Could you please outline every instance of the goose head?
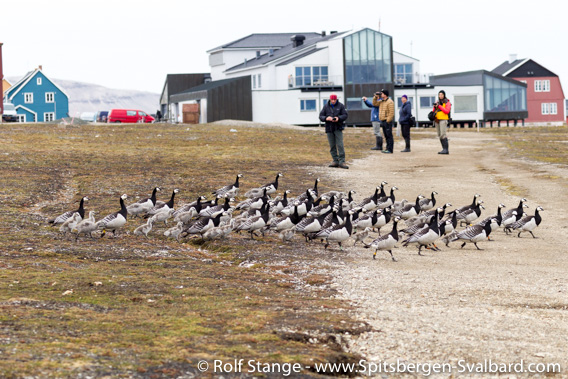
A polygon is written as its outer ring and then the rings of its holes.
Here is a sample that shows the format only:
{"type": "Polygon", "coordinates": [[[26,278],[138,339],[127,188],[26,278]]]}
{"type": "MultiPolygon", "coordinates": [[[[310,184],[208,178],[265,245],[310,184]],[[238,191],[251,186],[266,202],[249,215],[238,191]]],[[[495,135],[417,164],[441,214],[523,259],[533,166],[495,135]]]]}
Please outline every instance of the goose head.
{"type": "Polygon", "coordinates": [[[127,198],[127,194],[123,194],[123,196],[122,194],[120,198],[123,200],[126,200],[127,198]]]}

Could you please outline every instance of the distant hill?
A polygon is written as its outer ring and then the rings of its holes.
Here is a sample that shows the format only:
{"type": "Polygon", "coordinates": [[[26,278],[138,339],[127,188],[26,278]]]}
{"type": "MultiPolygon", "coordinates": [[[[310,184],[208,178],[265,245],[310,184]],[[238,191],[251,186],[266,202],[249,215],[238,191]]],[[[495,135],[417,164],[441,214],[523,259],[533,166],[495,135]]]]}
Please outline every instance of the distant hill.
{"type": "MultiPolygon", "coordinates": [[[[70,116],[78,116],[84,112],[88,112],[107,111],[113,108],[126,108],[139,109],[151,114],[156,112],[159,108],[159,100],[160,94],[148,92],[132,90],[111,89],[99,85],[67,80],[51,79],[66,92],[69,97],[69,102],[70,116]]],[[[7,78],[13,85],[21,78],[7,78]]]]}

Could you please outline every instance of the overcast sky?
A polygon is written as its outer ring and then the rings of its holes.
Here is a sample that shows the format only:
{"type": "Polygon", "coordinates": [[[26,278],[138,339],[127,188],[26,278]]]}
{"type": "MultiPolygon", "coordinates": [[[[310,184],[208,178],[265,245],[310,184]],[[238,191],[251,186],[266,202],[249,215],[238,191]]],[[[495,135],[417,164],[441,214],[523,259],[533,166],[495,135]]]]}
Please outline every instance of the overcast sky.
{"type": "Polygon", "coordinates": [[[0,40],[3,44],[4,77],[20,77],[40,64],[48,77],[98,84],[111,88],[140,90],[161,93],[167,73],[209,72],[207,50],[254,33],[345,31],[366,27],[380,31],[393,37],[394,50],[420,59],[421,73],[442,74],[481,69],[491,70],[514,54],[521,58],[531,58],[558,75],[565,84],[568,79],[568,52],[563,42],[568,30],[567,3],[561,0],[526,1],[522,0],[431,1],[417,0],[395,1],[285,1],[249,0],[241,1],[137,0],[1,0],[0,5],[0,40]]]}

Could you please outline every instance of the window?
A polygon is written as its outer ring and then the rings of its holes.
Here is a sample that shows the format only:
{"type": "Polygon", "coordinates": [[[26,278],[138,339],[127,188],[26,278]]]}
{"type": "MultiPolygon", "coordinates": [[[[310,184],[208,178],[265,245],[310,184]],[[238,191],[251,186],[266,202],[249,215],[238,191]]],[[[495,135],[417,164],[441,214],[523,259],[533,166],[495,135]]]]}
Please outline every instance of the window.
{"type": "Polygon", "coordinates": [[[54,103],[54,93],[52,92],[48,92],[46,93],[45,94],[45,102],[48,103],[54,103]]]}
{"type": "Polygon", "coordinates": [[[435,96],[421,96],[420,99],[420,108],[432,108],[436,98],[435,96]]]}
{"type": "Polygon", "coordinates": [[[312,100],[300,100],[301,104],[301,111],[315,111],[316,109],[316,100],[314,99],[312,100]]]}
{"type": "Polygon", "coordinates": [[[477,95],[464,95],[460,96],[456,95],[454,97],[454,109],[456,113],[463,112],[477,112],[477,95]]]}
{"type": "MultiPolygon", "coordinates": [[[[402,106],[402,97],[398,97],[397,100],[398,108],[401,108],[402,106]]],[[[407,97],[407,98],[411,105],[412,103],[413,105],[413,97],[407,97]]]]}
{"type": "Polygon", "coordinates": [[[42,85],[42,78],[37,78],[37,85],[42,85]]]}
{"type": "Polygon", "coordinates": [[[20,115],[18,114],[17,116],[18,120],[17,122],[25,123],[26,121],[26,115],[20,115]]]}
{"type": "Polygon", "coordinates": [[[330,84],[329,81],[328,70],[328,66],[316,66],[312,67],[295,67],[296,81],[296,86],[326,85],[330,84]]]}
{"type": "Polygon", "coordinates": [[[550,92],[550,80],[535,80],[534,85],[534,91],[537,92],[550,92]]]}
{"type": "Polygon", "coordinates": [[[556,115],[557,113],[557,104],[555,103],[550,103],[550,114],[556,115]]]}
{"type": "Polygon", "coordinates": [[[132,110],[127,110],[126,114],[128,115],[126,116],[137,116],[137,112],[132,110]]]}
{"type": "Polygon", "coordinates": [[[485,107],[485,111],[493,112],[525,111],[527,109],[526,94],[527,89],[519,83],[509,81],[487,75],[484,75],[484,86],[485,94],[484,99],[485,107]]]}
{"type": "Polygon", "coordinates": [[[393,67],[392,64],[392,37],[383,34],[369,29],[365,29],[352,34],[343,39],[344,48],[345,78],[345,84],[384,83],[391,83],[393,67]]]}
{"type": "Polygon", "coordinates": [[[29,104],[33,103],[33,93],[24,93],[24,103],[29,104]]]}
{"type": "Polygon", "coordinates": [[[255,89],[256,87],[256,75],[252,75],[252,88],[255,89]]]}
{"type": "Polygon", "coordinates": [[[140,111],[138,112],[139,116],[145,117],[148,115],[144,112],[140,111]]]}
{"type": "Polygon", "coordinates": [[[55,117],[55,116],[54,112],[46,112],[48,113],[44,113],[44,122],[50,122],[54,121],[55,117]]]}
{"type": "Polygon", "coordinates": [[[363,105],[363,100],[359,97],[355,97],[357,98],[347,98],[346,101],[346,109],[351,110],[357,110],[368,109],[367,107],[363,108],[364,104],[363,105]]]}
{"type": "Polygon", "coordinates": [[[261,88],[261,74],[258,74],[258,88],[261,88]]]}
{"type": "Polygon", "coordinates": [[[413,73],[412,64],[395,64],[395,83],[399,84],[412,83],[413,83],[413,73]]]}
{"type": "Polygon", "coordinates": [[[542,103],[541,106],[541,113],[544,115],[553,115],[557,114],[557,104],[555,103],[542,103]]]}

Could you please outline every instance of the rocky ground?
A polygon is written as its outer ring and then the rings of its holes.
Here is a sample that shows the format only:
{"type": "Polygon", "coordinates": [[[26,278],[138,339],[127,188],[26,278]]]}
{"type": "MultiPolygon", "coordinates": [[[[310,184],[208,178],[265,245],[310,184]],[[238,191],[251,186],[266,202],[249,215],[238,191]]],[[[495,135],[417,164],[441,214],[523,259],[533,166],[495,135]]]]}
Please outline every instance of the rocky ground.
{"type": "Polygon", "coordinates": [[[341,293],[340,297],[356,304],[356,318],[370,324],[375,330],[347,340],[349,351],[361,354],[375,364],[403,362],[418,364],[449,364],[453,366],[452,374],[463,373],[465,363],[476,364],[489,360],[499,364],[524,363],[523,371],[532,363],[559,363],[564,371],[560,376],[568,375],[568,259],[567,255],[568,229],[568,169],[509,158],[504,146],[487,133],[450,131],[450,156],[437,155],[441,148],[434,136],[413,143],[411,154],[400,154],[401,146],[395,146],[395,155],[375,153],[364,159],[349,162],[350,170],[330,169],[330,174],[343,182],[346,188],[356,189],[360,197],[369,196],[382,180],[400,188],[396,198],[413,201],[419,193],[429,197],[433,190],[437,191],[439,204],[449,202],[458,207],[471,203],[474,193],[480,193],[486,207],[481,217],[495,214],[499,203],[504,203],[509,208],[516,207],[521,197],[528,199],[527,213],[532,214],[538,204],[544,208],[542,225],[534,232],[538,238],[534,239],[527,233],[509,236],[500,230],[491,235],[494,241],[478,243],[482,251],[469,244],[462,249],[457,241],[437,252],[427,251],[424,256],[418,256],[416,247],[398,247],[392,252],[398,261],[394,263],[387,252],[379,252],[375,261],[371,250],[357,247],[346,249],[345,264],[335,268],[333,286],[341,293]]]}

